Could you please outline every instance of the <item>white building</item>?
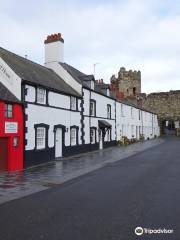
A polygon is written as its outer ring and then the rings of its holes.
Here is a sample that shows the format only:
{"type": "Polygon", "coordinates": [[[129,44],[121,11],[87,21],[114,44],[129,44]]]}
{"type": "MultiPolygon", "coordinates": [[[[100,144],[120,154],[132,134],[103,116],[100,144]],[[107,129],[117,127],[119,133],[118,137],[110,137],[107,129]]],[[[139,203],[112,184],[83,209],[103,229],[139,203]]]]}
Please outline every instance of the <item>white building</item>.
{"type": "Polygon", "coordinates": [[[159,131],[157,115],[119,101],[109,96],[109,89],[103,84],[99,85],[95,83],[94,76],[85,74],[64,62],[64,49],[63,51],[64,41],[59,33],[48,37],[45,41],[45,67],[10,52],[4,49],[0,48],[0,63],[7,73],[8,80],[0,77],[0,81],[24,104],[25,146],[25,166],[37,164],[57,158],[102,148],[114,145],[124,136],[130,139],[134,138],[139,139],[143,134],[145,139],[152,138],[159,135],[159,131]]]}

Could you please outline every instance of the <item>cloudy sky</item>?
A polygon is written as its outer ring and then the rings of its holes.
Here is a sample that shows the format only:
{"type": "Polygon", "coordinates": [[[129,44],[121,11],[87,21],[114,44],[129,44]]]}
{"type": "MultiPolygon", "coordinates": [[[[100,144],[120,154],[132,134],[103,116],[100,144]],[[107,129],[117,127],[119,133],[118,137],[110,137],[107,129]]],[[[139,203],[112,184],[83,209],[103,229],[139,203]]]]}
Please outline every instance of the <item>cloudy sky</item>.
{"type": "Polygon", "coordinates": [[[152,92],[180,89],[180,0],[141,0],[93,0],[89,1],[83,0],[70,1],[66,0],[33,0],[29,1],[15,0],[8,0],[4,1],[0,0],[0,21],[1,25],[0,40],[0,46],[8,49],[23,56],[28,55],[28,58],[42,64],[44,63],[44,50],[43,41],[48,34],[61,32],[65,40],[65,62],[70,64],[89,74],[93,73],[93,63],[99,63],[96,67],[96,78],[103,78],[107,83],[112,74],[117,74],[122,65],[127,69],[140,70],[142,73],[142,91],[147,93],[152,92]]]}

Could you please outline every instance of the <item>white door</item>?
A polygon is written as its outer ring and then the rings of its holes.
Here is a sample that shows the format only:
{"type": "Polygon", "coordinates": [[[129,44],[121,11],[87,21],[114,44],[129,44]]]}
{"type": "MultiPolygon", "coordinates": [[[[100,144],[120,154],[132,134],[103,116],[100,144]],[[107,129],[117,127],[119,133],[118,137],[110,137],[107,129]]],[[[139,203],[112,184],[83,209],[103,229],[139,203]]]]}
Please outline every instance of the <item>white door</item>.
{"type": "Polygon", "coordinates": [[[61,128],[57,128],[56,130],[55,139],[55,156],[56,158],[61,157],[62,157],[62,130],[61,128]]]}
{"type": "Polygon", "coordinates": [[[103,141],[102,130],[100,130],[99,139],[99,149],[103,149],[103,141]]]}

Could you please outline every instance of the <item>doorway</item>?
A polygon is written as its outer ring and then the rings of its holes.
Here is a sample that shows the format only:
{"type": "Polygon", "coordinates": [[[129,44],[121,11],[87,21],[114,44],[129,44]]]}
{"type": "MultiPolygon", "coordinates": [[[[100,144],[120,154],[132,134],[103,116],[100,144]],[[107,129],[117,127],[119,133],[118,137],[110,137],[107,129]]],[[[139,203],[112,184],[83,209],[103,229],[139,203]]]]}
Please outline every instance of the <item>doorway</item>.
{"type": "Polygon", "coordinates": [[[0,171],[2,171],[7,170],[8,164],[8,139],[6,138],[0,138],[0,171]]]}
{"type": "Polygon", "coordinates": [[[55,158],[63,157],[62,156],[62,128],[57,128],[55,132],[55,158]]]}

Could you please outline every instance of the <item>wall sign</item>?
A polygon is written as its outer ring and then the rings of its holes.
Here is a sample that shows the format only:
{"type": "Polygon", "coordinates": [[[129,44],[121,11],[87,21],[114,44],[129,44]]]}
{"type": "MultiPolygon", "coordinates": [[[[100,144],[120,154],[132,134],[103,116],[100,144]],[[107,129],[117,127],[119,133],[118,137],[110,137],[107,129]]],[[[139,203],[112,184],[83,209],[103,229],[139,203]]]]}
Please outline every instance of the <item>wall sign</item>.
{"type": "Polygon", "coordinates": [[[5,122],[5,133],[17,133],[18,131],[18,123],[16,122],[5,122]]]}

